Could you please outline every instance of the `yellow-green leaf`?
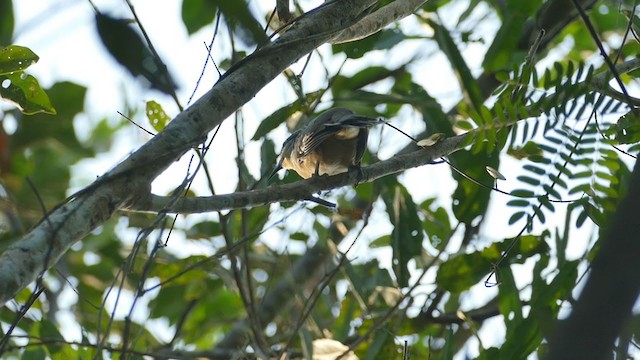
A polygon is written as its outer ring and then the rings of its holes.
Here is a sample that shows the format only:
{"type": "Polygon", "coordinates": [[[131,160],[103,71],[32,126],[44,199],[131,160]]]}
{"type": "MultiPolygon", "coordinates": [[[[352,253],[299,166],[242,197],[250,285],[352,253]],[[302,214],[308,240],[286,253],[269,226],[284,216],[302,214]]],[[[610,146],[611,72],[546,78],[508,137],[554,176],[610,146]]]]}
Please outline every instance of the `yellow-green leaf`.
{"type": "Polygon", "coordinates": [[[152,126],[155,130],[159,132],[163,130],[171,119],[165,112],[160,104],[155,101],[148,101],[146,104],[146,114],[149,121],[152,126]]]}

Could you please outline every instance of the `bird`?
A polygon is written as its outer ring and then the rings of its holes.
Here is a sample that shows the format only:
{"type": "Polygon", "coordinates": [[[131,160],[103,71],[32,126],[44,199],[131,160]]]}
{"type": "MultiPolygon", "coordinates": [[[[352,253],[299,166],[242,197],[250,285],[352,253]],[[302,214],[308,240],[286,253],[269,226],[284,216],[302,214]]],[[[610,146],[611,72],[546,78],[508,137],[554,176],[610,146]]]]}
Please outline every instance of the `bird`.
{"type": "Polygon", "coordinates": [[[269,179],[282,169],[292,170],[305,179],[322,175],[334,175],[348,171],[353,168],[359,169],[361,160],[367,145],[369,128],[380,123],[378,119],[355,114],[352,110],[344,108],[332,108],[322,113],[300,129],[294,132],[284,141],[278,162],[269,179]]]}

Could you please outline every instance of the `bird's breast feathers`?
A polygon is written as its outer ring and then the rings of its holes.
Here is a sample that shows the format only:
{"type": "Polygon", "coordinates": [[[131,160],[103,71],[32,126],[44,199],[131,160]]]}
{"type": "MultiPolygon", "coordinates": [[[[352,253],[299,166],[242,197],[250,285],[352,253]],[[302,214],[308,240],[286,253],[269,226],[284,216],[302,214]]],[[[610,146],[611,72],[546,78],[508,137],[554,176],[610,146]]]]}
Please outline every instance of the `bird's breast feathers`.
{"type": "Polygon", "coordinates": [[[355,139],[359,134],[361,130],[359,127],[345,127],[335,133],[334,137],[337,139],[342,140],[348,140],[355,139]]]}

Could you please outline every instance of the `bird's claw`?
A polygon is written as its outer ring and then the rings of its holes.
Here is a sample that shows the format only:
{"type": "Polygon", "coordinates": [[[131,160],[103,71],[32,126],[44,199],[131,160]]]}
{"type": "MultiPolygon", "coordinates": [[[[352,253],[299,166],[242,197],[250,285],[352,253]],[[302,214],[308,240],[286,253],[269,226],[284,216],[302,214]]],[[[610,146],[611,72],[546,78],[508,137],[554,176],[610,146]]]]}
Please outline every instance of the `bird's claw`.
{"type": "Polygon", "coordinates": [[[356,187],[357,187],[364,178],[364,174],[360,164],[354,164],[356,165],[351,165],[349,168],[349,177],[351,182],[353,182],[355,188],[356,187]]]}

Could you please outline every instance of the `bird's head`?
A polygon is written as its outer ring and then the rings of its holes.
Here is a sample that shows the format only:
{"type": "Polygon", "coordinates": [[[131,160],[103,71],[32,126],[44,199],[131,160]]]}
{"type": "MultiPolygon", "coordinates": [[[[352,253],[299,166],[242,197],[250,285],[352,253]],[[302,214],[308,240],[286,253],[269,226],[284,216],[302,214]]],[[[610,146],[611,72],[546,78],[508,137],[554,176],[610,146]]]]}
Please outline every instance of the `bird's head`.
{"type": "Polygon", "coordinates": [[[295,141],[300,134],[300,129],[290,135],[283,144],[278,161],[274,169],[269,177],[269,180],[275,176],[282,168],[289,169],[291,168],[291,157],[294,150],[295,141]]]}

